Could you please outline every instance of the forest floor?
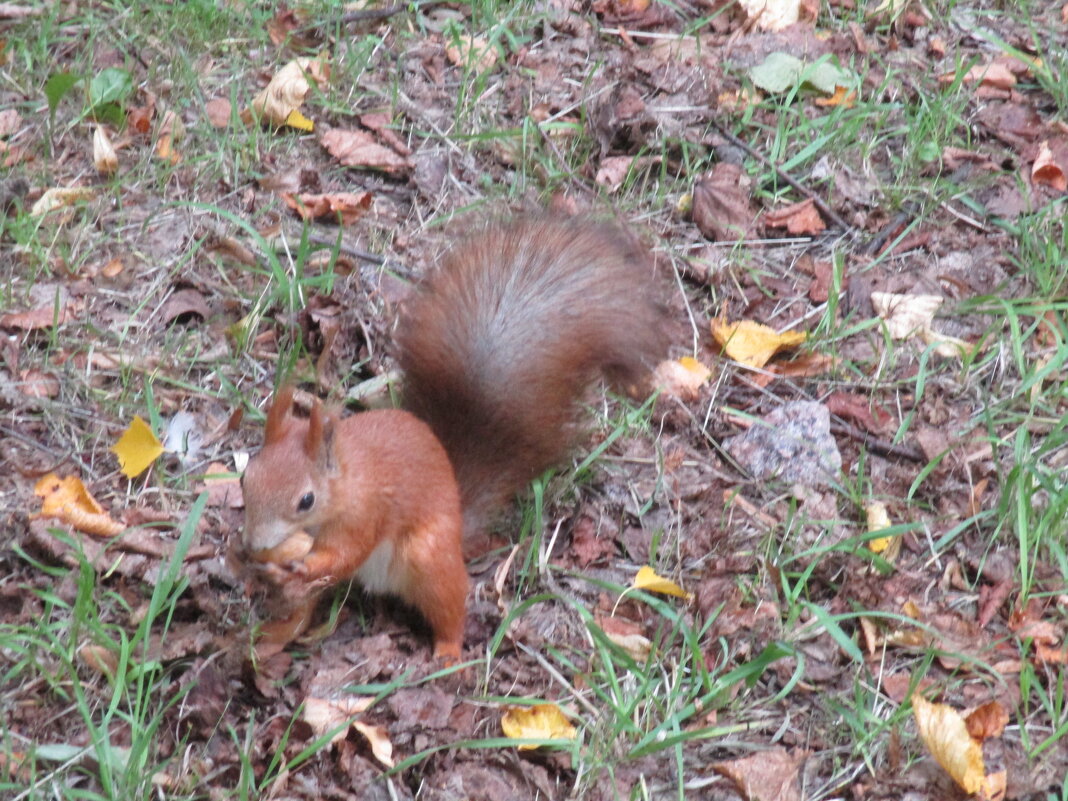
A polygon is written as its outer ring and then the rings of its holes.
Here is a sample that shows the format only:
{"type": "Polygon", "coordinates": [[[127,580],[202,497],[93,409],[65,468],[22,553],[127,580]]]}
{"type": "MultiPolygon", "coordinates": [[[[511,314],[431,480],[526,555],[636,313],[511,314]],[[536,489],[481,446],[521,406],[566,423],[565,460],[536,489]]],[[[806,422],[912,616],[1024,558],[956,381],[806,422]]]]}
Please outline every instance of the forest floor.
{"type": "Polygon", "coordinates": [[[477,0],[362,9],[341,20],[337,3],[93,2],[0,6],[0,779],[0,797],[20,799],[617,799],[1068,798],[1068,372],[1066,186],[1068,167],[1068,4],[985,0],[805,0],[797,22],[780,29],[718,0],[477,0]],[[543,209],[615,219],[654,253],[678,336],[651,402],[594,396],[575,458],[517,501],[485,553],[473,560],[463,663],[435,663],[425,625],[399,605],[342,588],[321,611],[330,629],[258,664],[249,657],[253,608],[226,555],[244,520],[238,474],[263,439],[263,412],[280,375],[354,410],[387,397],[393,322],[414,278],[481,220],[543,209]],[[140,445],[147,469],[128,479],[112,448],[138,416],[167,448],[140,445]],[[543,745],[523,750],[501,720],[527,708],[561,715],[572,728],[527,731],[543,745]],[[247,109],[275,77],[278,122],[256,121],[247,109]],[[750,334],[736,320],[774,328],[762,357],[738,354],[750,334]],[[675,583],[633,586],[642,566],[675,583]]]}

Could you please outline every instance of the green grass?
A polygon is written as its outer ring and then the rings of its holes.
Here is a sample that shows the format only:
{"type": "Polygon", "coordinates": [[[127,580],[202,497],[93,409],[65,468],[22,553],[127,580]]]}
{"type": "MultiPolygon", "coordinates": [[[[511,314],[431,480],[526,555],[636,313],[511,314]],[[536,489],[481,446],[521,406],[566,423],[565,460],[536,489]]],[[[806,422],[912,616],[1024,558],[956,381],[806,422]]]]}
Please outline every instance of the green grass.
{"type": "MultiPolygon", "coordinates": [[[[61,398],[13,407],[3,425],[43,440],[48,454],[74,453],[120,506],[144,488],[186,521],[161,581],[141,585],[137,604],[81,557],[75,567],[59,567],[24,549],[16,565],[50,579],[32,586],[34,618],[19,625],[0,621],[0,795],[15,798],[129,799],[206,797],[205,781],[221,798],[262,798],[288,772],[321,770],[332,754],[328,736],[301,738],[299,706],[285,710],[283,741],[268,755],[261,750],[265,714],[243,706],[215,732],[233,749],[236,769],[216,774],[198,761],[207,747],[169,728],[186,693],[185,668],[157,658],[186,589],[181,557],[203,515],[190,474],[162,465],[144,487],[115,479],[106,447],[135,412],[159,429],[182,402],[261,417],[257,403],[278,374],[315,378],[316,344],[301,316],[310,299],[369,295],[354,358],[338,368],[344,389],[381,367],[378,325],[396,309],[393,297],[378,297],[380,273],[364,265],[351,280],[338,270],[339,248],[320,266],[312,226],[292,222],[278,199],[256,192],[257,179],[308,167],[328,189],[372,187],[379,205],[358,230],[360,246],[417,264],[436,251],[445,222],[464,215],[577,198],[578,207],[615,207],[670,262],[712,248],[677,211],[679,201],[726,152],[716,126],[735,134],[766,160],[735,152],[753,183],[754,204],[768,209],[803,199],[780,175],[784,171],[838,208],[829,173],[842,165],[871,185],[870,205],[848,205],[859,234],[828,237],[806,245],[738,244],[728,276],[705,287],[679,280],[702,343],[710,316],[756,308],[787,317],[806,292],[792,265],[802,251],[835,264],[831,301],[806,309],[810,348],[838,359],[832,375],[752,389],[741,371],[719,361],[715,391],[677,409],[682,422],[663,427],[653,407],[606,401],[576,466],[537,481],[524,512],[500,621],[472,669],[479,676],[464,698],[484,708],[556,700],[580,729],[577,743],[553,743],[568,759],[576,797],[654,762],[663,768],[630,792],[633,798],[689,798],[712,762],[784,742],[814,751],[815,798],[837,797],[854,782],[877,781],[926,757],[912,723],[909,702],[889,699],[883,672],[935,677],[944,698],[960,708],[966,693],[1012,681],[1019,699],[1008,738],[1033,765],[1054,757],[1068,745],[1068,669],[1033,661],[1036,644],[1002,628],[994,636],[1021,665],[1019,673],[997,675],[991,655],[945,649],[936,623],[878,609],[857,588],[894,577],[899,565],[869,552],[863,509],[873,499],[888,501],[910,565],[938,593],[951,563],[963,578],[939,603],[973,615],[990,561],[1011,559],[1011,610],[1033,603],[1063,633],[1066,623],[1056,584],[1068,582],[1068,463],[1065,201],[1055,198],[1011,221],[992,217],[985,192],[1007,176],[950,174],[941,160],[946,146],[984,151],[1020,170],[1025,157],[981,129],[967,68],[994,55],[1034,51],[1043,64],[1017,88],[1050,119],[1068,119],[1064,41],[1038,21],[1045,5],[950,1],[929,3],[931,33],[950,38],[945,62],[908,63],[884,45],[892,34],[907,48],[907,33],[887,19],[868,25],[864,9],[820,8],[819,28],[848,38],[853,22],[876,47],[843,63],[863,81],[854,106],[816,107],[807,88],[763,97],[741,112],[714,107],[718,92],[750,85],[746,67],[727,65],[707,81],[708,124],[674,128],[650,110],[623,153],[599,129],[598,102],[611,103],[611,84],[648,87],[646,73],[620,71],[605,54],[619,37],[593,29],[597,50],[558,85],[543,99],[534,68],[514,63],[570,37],[566,22],[534,3],[481,0],[443,15],[400,13],[387,25],[327,26],[334,79],[305,104],[319,126],[356,127],[361,113],[388,108],[399,135],[441,157],[450,177],[436,193],[408,179],[337,167],[312,136],[239,124],[237,115],[270,74],[298,53],[271,45],[265,27],[275,8],[207,2],[52,6],[7,34],[4,99],[33,129],[36,158],[0,175],[25,177],[36,189],[84,183],[97,189],[63,221],[34,218],[25,203],[0,217],[1,309],[23,309],[35,283],[72,286],[91,302],[85,323],[17,333],[18,370],[51,370],[64,382],[61,398]],[[901,445],[924,427],[943,428],[973,461],[961,469],[956,448],[916,465],[904,491],[888,494],[883,464],[864,448],[829,496],[831,512],[814,512],[786,486],[739,480],[711,445],[735,430],[722,414],[837,390],[869,394],[899,420],[884,439],[901,445]],[[725,634],[681,600],[625,590],[617,575],[637,569],[619,552],[614,575],[575,574],[553,563],[581,502],[606,510],[610,530],[646,524],[651,564],[691,589],[729,557],[743,603],[777,608],[770,631],[725,634]],[[845,297],[845,283],[911,272],[950,292],[935,327],[961,323],[982,345],[965,360],[943,360],[914,342],[893,342],[868,310],[845,297]],[[120,174],[99,180],[86,160],[95,115],[106,114],[91,86],[109,67],[130,75],[131,87],[108,99],[122,109],[144,102],[146,88],[187,124],[177,166],[159,160],[146,137],[121,150],[120,174]],[[947,232],[975,227],[981,225],[1008,278],[978,298],[940,282],[947,232]],[[156,331],[147,320],[169,291],[200,286],[220,309],[217,320],[156,331]],[[649,637],[649,656],[638,657],[611,640],[592,610],[621,596],[649,637]],[[2,715],[28,694],[61,719],[69,740],[36,739],[2,715]],[[923,254],[861,253],[866,238],[903,210],[911,216],[890,243],[928,232],[936,237],[923,254]],[[628,439],[657,440],[655,467],[614,498],[596,495],[636,466],[620,453],[628,439]],[[433,48],[483,36],[504,66],[482,72],[473,61],[456,67],[433,48]],[[680,495],[670,462],[675,447],[706,471],[707,494],[680,495]],[[913,630],[932,635],[923,645],[868,652],[862,619],[884,635],[913,630]],[[555,614],[569,635],[534,646],[512,634],[542,614],[555,614]],[[617,190],[596,183],[597,167],[605,154],[640,157],[617,190]],[[510,694],[508,679],[517,664],[537,673],[542,696],[510,694]],[[201,111],[216,96],[234,104],[234,125],[215,130],[201,111]],[[969,9],[993,46],[979,49],[953,32],[969,9]],[[726,488],[774,518],[767,528],[719,499],[726,488]],[[221,237],[236,238],[257,256],[250,268],[214,249],[221,237]],[[710,554],[690,554],[686,540],[713,528],[724,533],[710,554]],[[125,259],[125,273],[109,283],[96,272],[115,255],[125,259]],[[979,510],[950,508],[987,479],[979,510]],[[49,80],[62,71],[79,78],[61,91],[45,96],[49,80]],[[103,352],[120,354],[119,367],[95,367],[84,359],[103,352]],[[106,672],[86,664],[89,653],[107,655],[106,672]],[[441,86],[421,79],[436,69],[446,76],[441,86]],[[834,681],[805,672],[827,666],[834,681]]],[[[515,746],[486,723],[477,738],[403,752],[391,780],[414,783],[445,749],[464,755],[515,746]]],[[[352,684],[382,704],[395,692],[455,678],[446,671],[352,684]]],[[[710,37],[720,21],[706,16],[685,21],[686,32],[710,37]]],[[[308,21],[336,19],[337,4],[303,5],[308,21]]],[[[248,423],[226,448],[243,449],[259,435],[248,423]]],[[[352,245],[357,232],[326,228],[325,237],[352,245]]],[[[1063,780],[1047,797],[1068,798],[1063,780]]],[[[312,657],[297,654],[294,673],[312,657]]]]}

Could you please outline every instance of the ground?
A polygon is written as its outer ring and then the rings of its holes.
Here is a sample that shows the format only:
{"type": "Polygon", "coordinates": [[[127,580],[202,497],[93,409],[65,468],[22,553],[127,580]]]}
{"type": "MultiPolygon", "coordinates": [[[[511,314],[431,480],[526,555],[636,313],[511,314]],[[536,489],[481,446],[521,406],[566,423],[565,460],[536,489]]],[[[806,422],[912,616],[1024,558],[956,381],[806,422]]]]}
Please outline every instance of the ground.
{"type": "Polygon", "coordinates": [[[337,4],[93,3],[0,7],[0,437],[0,796],[14,798],[761,798],[1068,798],[1068,494],[1063,485],[1068,347],[1065,336],[1068,8],[1045,2],[804,2],[793,25],[762,18],[715,0],[482,1],[338,10],[337,4]],[[263,413],[281,376],[349,411],[390,403],[398,378],[391,352],[394,321],[411,286],[448,246],[490,218],[541,212],[612,220],[653,254],[674,340],[649,401],[590,390],[573,458],[516,500],[473,554],[463,661],[434,660],[427,626],[402,605],[342,586],[323,603],[316,632],[269,659],[251,658],[256,608],[229,551],[244,521],[238,473],[263,440],[263,413]],[[504,718],[529,707],[564,714],[561,728],[531,733],[547,746],[520,749],[504,718]],[[144,419],[168,450],[112,451],[136,416],[144,419]],[[643,566],[673,583],[634,586],[643,566]],[[146,452],[144,471],[119,469],[146,452]]]}

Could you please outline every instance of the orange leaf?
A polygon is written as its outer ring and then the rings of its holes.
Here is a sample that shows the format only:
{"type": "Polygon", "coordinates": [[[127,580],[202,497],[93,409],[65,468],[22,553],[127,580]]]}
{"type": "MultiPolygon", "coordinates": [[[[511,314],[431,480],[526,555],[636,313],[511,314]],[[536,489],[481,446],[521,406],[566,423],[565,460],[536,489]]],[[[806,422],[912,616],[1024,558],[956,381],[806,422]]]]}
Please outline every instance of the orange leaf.
{"type": "Polygon", "coordinates": [[[41,517],[56,518],[81,531],[100,537],[110,537],[121,533],[125,527],[110,517],[89,493],[79,478],[74,475],[61,479],[54,473],[50,473],[40,479],[35,486],[35,494],[42,499],[41,517]]]}
{"type": "Polygon", "coordinates": [[[980,742],[986,739],[1001,736],[1009,721],[1009,714],[1002,704],[995,700],[987,703],[974,710],[966,719],[967,728],[971,737],[980,742]]]}
{"type": "Polygon", "coordinates": [[[814,199],[810,198],[804,201],[767,213],[764,218],[765,224],[773,228],[786,228],[787,232],[793,235],[812,235],[825,230],[826,226],[816,208],[814,199]]]}
{"type": "Polygon", "coordinates": [[[1060,192],[1068,191],[1068,181],[1062,168],[1056,161],[1047,141],[1043,141],[1039,147],[1039,152],[1033,164],[1031,176],[1033,182],[1049,186],[1060,192]]]}
{"type": "Polygon", "coordinates": [[[857,95],[855,91],[851,91],[846,87],[840,86],[836,86],[834,95],[829,98],[818,98],[814,101],[817,106],[828,107],[842,106],[846,108],[852,108],[855,103],[857,95]]]}

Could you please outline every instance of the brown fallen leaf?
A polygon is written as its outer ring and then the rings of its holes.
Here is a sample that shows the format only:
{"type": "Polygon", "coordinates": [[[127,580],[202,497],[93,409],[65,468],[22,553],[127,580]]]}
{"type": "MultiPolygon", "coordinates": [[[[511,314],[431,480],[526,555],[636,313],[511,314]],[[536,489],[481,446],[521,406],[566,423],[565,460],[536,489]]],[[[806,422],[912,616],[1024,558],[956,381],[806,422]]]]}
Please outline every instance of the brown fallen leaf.
{"type": "Polygon", "coordinates": [[[210,308],[203,294],[195,289],[187,288],[175,291],[170,295],[159,310],[155,317],[162,326],[166,326],[178,318],[193,315],[205,320],[210,314],[210,308]]]}
{"type": "Polygon", "coordinates": [[[214,98],[205,103],[205,114],[210,124],[216,128],[224,128],[228,127],[231,121],[232,106],[229,100],[225,98],[214,98]]]}
{"type": "Polygon", "coordinates": [[[1031,177],[1034,183],[1049,186],[1057,191],[1062,192],[1068,191],[1068,179],[1062,166],[1057,162],[1047,140],[1039,144],[1039,152],[1032,166],[1031,177]]]}
{"type": "Polygon", "coordinates": [[[995,700],[987,703],[972,711],[965,720],[969,735],[975,740],[981,743],[985,739],[1001,736],[1009,721],[1009,713],[1001,703],[995,700]]]}
{"type": "Polygon", "coordinates": [[[321,145],[344,166],[379,169],[389,173],[397,173],[411,168],[411,163],[408,158],[377,142],[371,134],[367,132],[335,128],[322,135],[321,145]]]}
{"type": "Polygon", "coordinates": [[[743,240],[752,235],[755,216],[750,200],[750,189],[751,181],[740,166],[719,161],[710,174],[700,179],[695,185],[693,191],[692,218],[703,235],[711,240],[733,242],[743,240]]]}
{"type": "Polygon", "coordinates": [[[55,325],[61,325],[73,319],[73,314],[69,305],[63,305],[56,309],[54,305],[44,305],[37,308],[21,312],[11,312],[0,316],[0,328],[12,328],[26,330],[32,330],[51,327],[55,325]]]}
{"type": "Polygon", "coordinates": [[[833,414],[856,423],[869,432],[875,434],[884,433],[893,422],[893,416],[887,411],[873,402],[871,397],[858,394],[839,391],[830,394],[824,401],[829,410],[833,414]]]}
{"type": "MultiPolygon", "coordinates": [[[[963,78],[963,83],[967,85],[976,84],[982,86],[1005,90],[1013,88],[1017,82],[1017,77],[1004,61],[996,60],[988,64],[977,64],[970,68],[963,78]]],[[[957,75],[954,71],[941,76],[939,80],[941,84],[951,84],[957,79],[957,75]]]]}
{"type": "Polygon", "coordinates": [[[287,192],[280,195],[286,204],[303,219],[324,219],[332,221],[339,221],[343,225],[350,225],[359,220],[370,207],[373,199],[372,193],[367,191],[359,193],[342,192],[323,194],[303,193],[295,195],[287,192]]]}
{"type": "Polygon", "coordinates": [[[740,796],[747,801],[797,801],[801,798],[799,774],[800,768],[806,756],[805,751],[791,754],[782,748],[773,748],[741,758],[712,764],[713,770],[733,782],[740,796]]]}
{"type": "Polygon", "coordinates": [[[0,111],[0,137],[5,137],[10,136],[18,131],[21,127],[23,123],[23,119],[19,113],[14,109],[9,108],[0,111]]]}
{"type": "Polygon", "coordinates": [[[483,37],[464,34],[459,34],[450,41],[445,48],[446,55],[450,62],[456,66],[463,67],[469,67],[475,72],[480,74],[488,72],[495,67],[498,57],[498,49],[483,37]]]}
{"type": "Polygon", "coordinates": [[[825,230],[826,226],[816,208],[814,199],[808,199],[774,211],[768,212],[763,219],[766,225],[773,228],[785,228],[791,235],[813,235],[825,230]]]}

